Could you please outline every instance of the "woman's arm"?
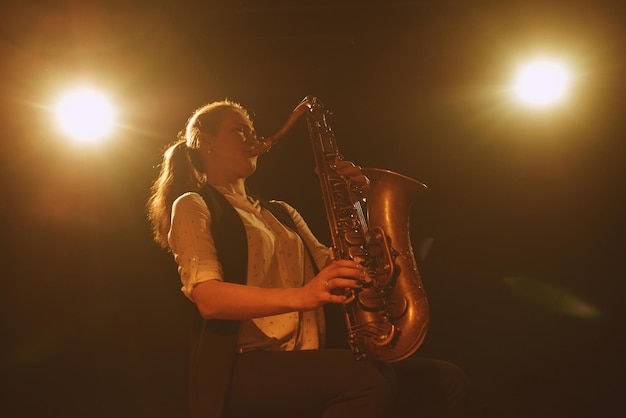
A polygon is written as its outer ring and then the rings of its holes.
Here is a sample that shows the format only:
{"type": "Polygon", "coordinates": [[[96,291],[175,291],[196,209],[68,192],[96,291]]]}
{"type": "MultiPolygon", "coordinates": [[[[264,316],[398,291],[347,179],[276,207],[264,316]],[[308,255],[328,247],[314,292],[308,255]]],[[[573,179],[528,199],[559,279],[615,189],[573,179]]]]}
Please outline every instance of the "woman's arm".
{"type": "Polygon", "coordinates": [[[361,287],[364,274],[362,267],[358,264],[349,260],[338,260],[325,267],[311,282],[300,288],[263,288],[229,283],[218,280],[211,280],[199,283],[194,288],[192,295],[202,317],[209,319],[217,319],[240,320],[275,315],[288,312],[313,310],[327,303],[346,303],[347,297],[343,294],[335,294],[334,289],[357,288],[361,287]]]}
{"type": "MultiPolygon", "coordinates": [[[[362,267],[353,261],[339,260],[326,266],[311,281],[301,288],[263,288],[224,282],[221,267],[217,259],[216,251],[210,231],[211,215],[199,195],[192,193],[180,197],[173,205],[172,228],[170,232],[170,245],[179,266],[184,293],[195,302],[201,315],[208,319],[223,319],[238,320],[275,315],[288,312],[313,310],[327,303],[344,303],[347,299],[342,289],[361,287],[361,280],[365,277],[362,267]]],[[[322,255],[326,259],[326,251],[322,255]]]]}

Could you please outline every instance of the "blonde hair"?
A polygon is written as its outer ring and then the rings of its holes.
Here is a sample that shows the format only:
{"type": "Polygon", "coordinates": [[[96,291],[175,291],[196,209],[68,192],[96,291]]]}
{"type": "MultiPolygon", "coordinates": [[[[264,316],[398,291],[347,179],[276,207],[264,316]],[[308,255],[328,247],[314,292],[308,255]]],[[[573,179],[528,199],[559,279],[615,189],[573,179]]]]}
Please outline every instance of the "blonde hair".
{"type": "Polygon", "coordinates": [[[204,184],[204,171],[198,150],[200,146],[200,133],[217,134],[221,122],[228,113],[233,110],[241,112],[248,118],[248,112],[238,103],[228,100],[223,100],[207,104],[195,110],[185,125],[185,129],[180,132],[174,142],[165,147],[159,174],[151,186],[151,193],[147,205],[147,215],[152,227],[153,240],[163,249],[169,249],[167,236],[171,225],[171,216],[172,206],[176,198],[187,192],[198,192],[204,184]]]}

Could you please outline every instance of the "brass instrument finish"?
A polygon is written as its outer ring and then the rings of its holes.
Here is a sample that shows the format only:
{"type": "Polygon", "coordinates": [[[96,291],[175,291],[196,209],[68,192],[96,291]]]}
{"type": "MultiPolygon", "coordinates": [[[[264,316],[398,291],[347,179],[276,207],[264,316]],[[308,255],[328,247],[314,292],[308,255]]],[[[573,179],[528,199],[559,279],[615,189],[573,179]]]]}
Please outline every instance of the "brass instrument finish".
{"type": "Polygon", "coordinates": [[[336,172],[336,162],[343,159],[336,145],[334,134],[326,121],[327,111],[316,97],[307,96],[294,110],[288,120],[278,133],[260,144],[259,153],[268,150],[303,114],[306,118],[332,241],[330,252],[331,259],[350,259],[362,264],[368,277],[364,288],[353,291],[346,289],[348,300],[343,306],[348,330],[348,342],[356,359],[361,359],[367,356],[386,362],[395,362],[411,356],[421,345],[426,335],[429,321],[429,309],[428,302],[414,256],[408,230],[411,199],[428,188],[424,184],[406,176],[388,170],[378,169],[362,169],[363,174],[371,181],[366,198],[359,198],[359,189],[336,172]]]}

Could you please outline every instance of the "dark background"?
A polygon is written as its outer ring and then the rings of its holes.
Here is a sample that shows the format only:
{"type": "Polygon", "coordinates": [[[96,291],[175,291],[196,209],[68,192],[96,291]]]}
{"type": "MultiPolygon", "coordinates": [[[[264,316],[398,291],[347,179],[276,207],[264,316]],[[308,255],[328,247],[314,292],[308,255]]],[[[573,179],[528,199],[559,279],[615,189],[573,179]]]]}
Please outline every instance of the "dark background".
{"type": "MultiPolygon", "coordinates": [[[[421,180],[431,192],[413,202],[410,232],[431,306],[431,329],[417,355],[453,360],[469,374],[494,418],[624,417],[623,298],[625,277],[623,263],[626,201],[624,189],[625,17],[618,1],[265,1],[91,2],[26,0],[2,4],[0,41],[2,109],[0,161],[2,252],[0,284],[1,370],[0,414],[5,417],[182,417],[185,406],[185,301],[172,257],[152,244],[143,209],[163,146],[172,140],[194,108],[208,101],[230,98],[253,110],[257,130],[266,137],[277,130],[304,95],[317,95],[333,113],[329,120],[344,156],[362,166],[388,168],[421,180]],[[62,88],[85,80],[108,91],[120,108],[120,127],[107,145],[78,147],[67,143],[52,124],[51,105],[62,88]],[[552,52],[570,61],[576,71],[575,87],[566,104],[548,111],[524,110],[505,91],[517,63],[537,52],[552,52]]],[[[270,197],[284,199],[297,207],[323,241],[328,235],[305,126],[302,121],[262,161],[249,186],[270,197]]]]}

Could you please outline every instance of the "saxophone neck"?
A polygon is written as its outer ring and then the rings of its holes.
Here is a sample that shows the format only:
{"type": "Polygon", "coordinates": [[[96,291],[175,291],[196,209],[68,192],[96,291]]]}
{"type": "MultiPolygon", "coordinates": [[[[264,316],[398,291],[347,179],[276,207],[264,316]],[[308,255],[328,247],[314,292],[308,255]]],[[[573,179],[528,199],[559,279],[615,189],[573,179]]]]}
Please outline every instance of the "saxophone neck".
{"type": "Polygon", "coordinates": [[[259,155],[269,151],[273,145],[277,143],[293,126],[302,116],[309,112],[311,112],[315,109],[323,109],[323,106],[320,100],[313,96],[306,96],[293,110],[290,116],[280,129],[273,135],[267,138],[260,138],[254,149],[255,154],[259,155]]]}

